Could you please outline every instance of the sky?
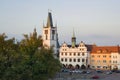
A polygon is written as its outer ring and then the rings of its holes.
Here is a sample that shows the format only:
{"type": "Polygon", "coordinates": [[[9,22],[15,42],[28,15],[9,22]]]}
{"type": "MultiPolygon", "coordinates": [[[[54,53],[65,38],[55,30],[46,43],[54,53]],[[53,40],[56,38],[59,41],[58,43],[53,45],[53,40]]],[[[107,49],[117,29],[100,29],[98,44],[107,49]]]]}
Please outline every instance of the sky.
{"type": "Polygon", "coordinates": [[[39,35],[42,35],[43,22],[45,25],[47,21],[48,11],[48,9],[50,9],[52,13],[53,21],[53,25],[57,24],[59,40],[59,41],[61,45],[64,41],[65,42],[69,44],[71,43],[71,39],[73,32],[73,28],[74,30],[77,42],[78,43],[80,43],[82,41],[86,43],[87,44],[94,44],[94,43],[98,45],[119,45],[120,43],[120,0],[0,0],[0,34],[2,33],[6,33],[8,37],[14,37],[19,40],[20,40],[24,37],[21,35],[26,34],[33,32],[33,29],[36,28],[39,35]]]}

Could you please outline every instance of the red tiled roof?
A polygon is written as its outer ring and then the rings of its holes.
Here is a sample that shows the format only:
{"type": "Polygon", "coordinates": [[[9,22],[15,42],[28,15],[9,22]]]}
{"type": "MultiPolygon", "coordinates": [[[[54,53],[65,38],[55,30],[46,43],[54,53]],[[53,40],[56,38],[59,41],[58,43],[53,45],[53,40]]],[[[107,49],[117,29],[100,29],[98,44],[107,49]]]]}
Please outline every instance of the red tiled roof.
{"type": "Polygon", "coordinates": [[[118,46],[94,46],[92,49],[91,53],[95,53],[99,51],[102,52],[109,52],[107,53],[114,52],[120,52],[120,47],[118,46]]]}

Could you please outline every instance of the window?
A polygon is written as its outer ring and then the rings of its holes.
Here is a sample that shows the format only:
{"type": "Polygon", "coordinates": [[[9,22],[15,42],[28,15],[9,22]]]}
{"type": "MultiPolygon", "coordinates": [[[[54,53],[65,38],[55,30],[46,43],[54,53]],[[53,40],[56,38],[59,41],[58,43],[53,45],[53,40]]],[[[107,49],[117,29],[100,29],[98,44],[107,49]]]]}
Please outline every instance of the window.
{"type": "Polygon", "coordinates": [[[52,30],[52,34],[55,34],[55,30],[52,30]]]}
{"type": "Polygon", "coordinates": [[[103,55],[104,58],[106,58],[106,55],[103,55]]]}
{"type": "Polygon", "coordinates": [[[106,60],[103,60],[103,63],[106,63],[106,60]]]}
{"type": "Polygon", "coordinates": [[[67,58],[65,58],[65,62],[67,62],[67,58]]]}
{"type": "Polygon", "coordinates": [[[76,56],[76,53],[74,53],[74,56],[76,56]]]}
{"type": "Polygon", "coordinates": [[[48,30],[45,30],[45,34],[48,34],[48,30]]]}
{"type": "Polygon", "coordinates": [[[80,59],[78,59],[78,62],[80,62],[80,59]]]}
{"type": "Polygon", "coordinates": [[[71,56],[71,53],[68,54],[71,56]]]}
{"type": "Polygon", "coordinates": [[[86,59],[82,59],[82,62],[86,61],[84,60],[86,59]]]}
{"type": "Polygon", "coordinates": [[[82,56],[84,56],[85,55],[83,51],[82,56]]]}
{"type": "Polygon", "coordinates": [[[67,53],[64,54],[67,56],[67,53]]]}
{"type": "Polygon", "coordinates": [[[98,63],[100,63],[100,60],[97,60],[98,63]]]}
{"type": "Polygon", "coordinates": [[[96,52],[101,53],[102,53],[102,50],[101,49],[96,52]]]}
{"type": "Polygon", "coordinates": [[[100,55],[96,56],[99,58],[100,58],[100,55]]]}
{"type": "Polygon", "coordinates": [[[55,32],[55,30],[52,30],[52,40],[54,40],[55,32]]]}
{"type": "Polygon", "coordinates": [[[95,68],[95,66],[92,66],[92,68],[95,68]]]}
{"type": "Polygon", "coordinates": [[[111,63],[111,60],[108,62],[111,63]]]}
{"type": "Polygon", "coordinates": [[[93,54],[92,57],[95,57],[93,54]]]}
{"type": "Polygon", "coordinates": [[[97,68],[101,68],[101,66],[97,66],[97,68]]]}
{"type": "Polygon", "coordinates": [[[104,69],[107,69],[107,66],[103,66],[104,69]]]}
{"type": "Polygon", "coordinates": [[[84,49],[81,50],[84,51],[84,49]]]}
{"type": "Polygon", "coordinates": [[[63,55],[63,53],[60,54],[63,55]]]}
{"type": "Polygon", "coordinates": [[[64,51],[66,51],[65,47],[63,50],[64,51]]]}
{"type": "Polygon", "coordinates": [[[74,59],[74,62],[76,62],[76,59],[74,59]]]}
{"type": "Polygon", "coordinates": [[[61,58],[62,63],[63,62],[63,58],[61,58]]]}
{"type": "Polygon", "coordinates": [[[117,61],[113,61],[113,63],[117,63],[117,61]]]}
{"type": "Polygon", "coordinates": [[[72,62],[72,59],[70,57],[69,62],[72,62]]]}

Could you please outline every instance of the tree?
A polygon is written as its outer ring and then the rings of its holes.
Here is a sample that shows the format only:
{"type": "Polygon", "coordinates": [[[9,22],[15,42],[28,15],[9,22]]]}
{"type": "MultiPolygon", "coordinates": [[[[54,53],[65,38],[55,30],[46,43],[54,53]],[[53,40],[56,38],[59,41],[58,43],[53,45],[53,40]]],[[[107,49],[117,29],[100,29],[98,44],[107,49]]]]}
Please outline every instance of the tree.
{"type": "Polygon", "coordinates": [[[52,48],[48,49],[44,48],[44,46],[42,44],[42,37],[40,36],[37,37],[37,33],[35,28],[34,31],[34,32],[30,34],[30,36],[26,34],[24,34],[25,39],[23,39],[20,43],[21,56],[22,55],[24,57],[21,62],[22,62],[19,67],[20,69],[17,70],[21,70],[24,72],[21,72],[22,77],[20,78],[27,80],[33,79],[37,80],[41,79],[39,80],[46,80],[51,77],[53,77],[56,72],[60,70],[61,66],[59,61],[56,59],[54,59],[53,54],[53,50],[52,48]]]}
{"type": "Polygon", "coordinates": [[[34,31],[30,36],[26,34],[24,34],[24,39],[19,42],[15,43],[15,38],[7,39],[7,36],[4,34],[0,34],[0,80],[47,80],[55,75],[55,73],[59,71],[61,67],[61,65],[59,61],[53,57],[53,50],[52,48],[48,49],[44,48],[44,46],[42,44],[42,37],[37,35],[36,29],[34,29],[34,31]]]}
{"type": "Polygon", "coordinates": [[[10,68],[13,68],[15,63],[17,63],[17,61],[19,54],[17,54],[18,49],[18,45],[16,44],[15,43],[15,39],[14,38],[8,39],[7,40],[7,35],[6,37],[5,33],[1,34],[0,35],[0,79],[4,80],[4,78],[7,79],[8,77],[6,76],[8,76],[12,73],[10,73],[12,69],[10,68]]]}

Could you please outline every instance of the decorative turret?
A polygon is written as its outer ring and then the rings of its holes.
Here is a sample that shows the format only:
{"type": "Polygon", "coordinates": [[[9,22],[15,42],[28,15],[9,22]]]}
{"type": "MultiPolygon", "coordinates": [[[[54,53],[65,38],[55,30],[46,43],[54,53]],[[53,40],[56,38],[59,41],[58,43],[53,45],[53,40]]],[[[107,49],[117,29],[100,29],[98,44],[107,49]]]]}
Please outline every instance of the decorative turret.
{"type": "Polygon", "coordinates": [[[74,30],[73,28],[73,32],[72,41],[72,47],[75,47],[76,43],[76,39],[74,31],[74,30]]]}

